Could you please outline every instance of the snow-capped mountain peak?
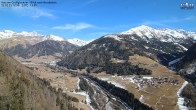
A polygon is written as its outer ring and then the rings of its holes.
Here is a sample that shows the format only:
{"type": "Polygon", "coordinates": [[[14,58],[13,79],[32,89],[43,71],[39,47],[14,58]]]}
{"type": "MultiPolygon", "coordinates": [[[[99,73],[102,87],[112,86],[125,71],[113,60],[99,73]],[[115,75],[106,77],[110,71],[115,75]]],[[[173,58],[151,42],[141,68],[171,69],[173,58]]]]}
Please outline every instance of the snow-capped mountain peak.
{"type": "Polygon", "coordinates": [[[52,40],[59,41],[63,41],[65,40],[61,37],[50,34],[45,36],[44,36],[43,40],[52,40]]]}
{"type": "Polygon", "coordinates": [[[0,32],[9,33],[16,33],[10,30],[4,30],[0,32]]]}
{"type": "Polygon", "coordinates": [[[160,39],[160,41],[167,42],[175,42],[177,40],[191,38],[195,40],[196,40],[196,32],[191,32],[185,31],[181,29],[181,30],[170,29],[166,28],[167,29],[162,29],[152,28],[148,26],[143,25],[138,27],[137,27],[121,33],[122,34],[130,35],[134,35],[135,34],[143,39],[149,38],[149,39],[153,38],[160,39]]]}
{"type": "Polygon", "coordinates": [[[155,30],[153,28],[143,25],[140,26],[135,28],[133,28],[127,31],[120,33],[123,34],[135,34],[139,36],[149,36],[147,37],[152,38],[153,34],[151,33],[155,30]]]}
{"type": "Polygon", "coordinates": [[[17,33],[17,35],[28,36],[42,36],[36,32],[35,31],[31,32],[21,31],[23,32],[17,33]]]}
{"type": "Polygon", "coordinates": [[[141,25],[141,26],[130,29],[130,31],[133,30],[134,31],[138,30],[142,31],[147,30],[152,30],[154,29],[150,27],[145,25],[141,25]]]}
{"type": "Polygon", "coordinates": [[[2,39],[11,38],[15,32],[14,32],[10,30],[2,30],[4,31],[0,31],[0,39],[2,39]]]}
{"type": "Polygon", "coordinates": [[[91,42],[93,40],[89,41],[85,41],[77,38],[72,38],[74,39],[67,39],[67,41],[75,45],[82,46],[83,46],[91,42]]]}
{"type": "Polygon", "coordinates": [[[129,34],[133,32],[140,31],[148,31],[149,30],[150,31],[154,29],[148,26],[142,25],[134,28],[132,28],[127,31],[121,33],[124,34],[129,34]]]}
{"type": "Polygon", "coordinates": [[[4,31],[0,31],[0,39],[5,39],[17,37],[22,36],[42,36],[40,35],[36,32],[29,32],[23,31],[19,33],[13,32],[15,31],[7,30],[2,30],[4,31]]]}

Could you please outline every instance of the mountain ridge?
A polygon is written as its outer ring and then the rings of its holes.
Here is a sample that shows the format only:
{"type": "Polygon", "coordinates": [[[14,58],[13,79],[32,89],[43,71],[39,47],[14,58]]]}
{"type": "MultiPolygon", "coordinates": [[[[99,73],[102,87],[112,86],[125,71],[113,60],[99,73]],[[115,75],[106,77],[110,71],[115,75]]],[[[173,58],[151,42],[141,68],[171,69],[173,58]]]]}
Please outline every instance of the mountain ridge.
{"type": "Polygon", "coordinates": [[[0,31],[0,40],[9,39],[23,36],[24,37],[28,37],[32,36],[30,37],[35,37],[35,39],[39,39],[41,38],[40,42],[45,40],[49,40],[62,41],[67,41],[75,45],[82,46],[83,46],[89,43],[91,41],[85,41],[77,38],[69,39],[65,39],[59,36],[54,35],[50,34],[46,35],[38,34],[37,32],[33,31],[34,32],[29,32],[23,31],[19,33],[9,30],[2,30],[4,31],[0,31]]]}
{"type": "MultiPolygon", "coordinates": [[[[196,40],[196,32],[192,31],[186,31],[181,29],[177,29],[161,28],[163,29],[159,28],[153,28],[148,26],[142,25],[141,26],[134,28],[132,28],[127,31],[120,33],[121,34],[137,34],[139,36],[147,36],[148,38],[159,37],[159,38],[163,36],[171,36],[175,38],[180,38],[184,39],[188,37],[193,39],[196,40]]],[[[166,40],[167,42],[169,41],[173,41],[171,40],[166,40]]],[[[160,39],[163,40],[164,42],[164,39],[160,39]]]]}
{"type": "Polygon", "coordinates": [[[21,57],[26,59],[27,58],[31,58],[35,56],[37,57],[44,56],[50,56],[50,55],[55,57],[57,58],[61,58],[69,54],[74,51],[74,50],[78,48],[79,47],[66,41],[62,41],[48,40],[44,40],[44,41],[36,43],[37,44],[31,45],[27,45],[27,47],[23,47],[25,46],[21,44],[19,44],[13,47],[4,49],[4,51],[6,51],[9,55],[14,56],[21,57]]]}

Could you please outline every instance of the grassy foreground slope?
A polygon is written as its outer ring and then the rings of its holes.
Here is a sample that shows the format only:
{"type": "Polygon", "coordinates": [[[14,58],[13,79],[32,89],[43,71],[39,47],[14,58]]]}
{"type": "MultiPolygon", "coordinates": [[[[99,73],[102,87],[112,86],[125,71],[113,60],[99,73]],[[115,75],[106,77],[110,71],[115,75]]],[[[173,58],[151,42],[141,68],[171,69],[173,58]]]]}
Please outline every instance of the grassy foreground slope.
{"type": "Polygon", "coordinates": [[[70,109],[71,110],[75,110],[75,108],[70,102],[68,99],[66,94],[63,94],[61,90],[56,91],[56,89],[50,87],[49,83],[38,78],[38,77],[34,76],[32,71],[15,60],[7,55],[0,51],[0,110],[62,110],[60,109],[66,110],[70,109]]]}

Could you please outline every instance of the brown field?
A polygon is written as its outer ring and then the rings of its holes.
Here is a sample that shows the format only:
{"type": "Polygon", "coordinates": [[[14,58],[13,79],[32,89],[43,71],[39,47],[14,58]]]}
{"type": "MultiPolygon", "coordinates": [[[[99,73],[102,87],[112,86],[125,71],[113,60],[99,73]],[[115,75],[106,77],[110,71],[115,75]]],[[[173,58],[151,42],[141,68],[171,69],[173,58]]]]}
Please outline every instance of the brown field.
{"type": "MultiPolygon", "coordinates": [[[[27,59],[23,59],[25,58],[15,56],[15,60],[16,58],[19,62],[24,63],[26,63],[25,66],[27,64],[28,66],[27,62],[28,63],[33,64],[31,63],[36,64],[40,64],[47,63],[53,61],[57,61],[61,60],[56,57],[52,56],[41,56],[39,57],[35,56],[31,58],[27,59]]],[[[60,56],[60,54],[56,54],[56,56],[60,56]]]]}
{"type": "Polygon", "coordinates": [[[168,70],[168,68],[162,65],[161,65],[153,60],[149,58],[137,55],[133,55],[135,56],[130,56],[129,58],[129,62],[131,62],[133,64],[138,65],[142,67],[146,68],[152,71],[152,75],[151,76],[155,77],[160,76],[164,76],[162,77],[166,76],[170,76],[175,74],[176,73],[170,70],[168,70]]]}

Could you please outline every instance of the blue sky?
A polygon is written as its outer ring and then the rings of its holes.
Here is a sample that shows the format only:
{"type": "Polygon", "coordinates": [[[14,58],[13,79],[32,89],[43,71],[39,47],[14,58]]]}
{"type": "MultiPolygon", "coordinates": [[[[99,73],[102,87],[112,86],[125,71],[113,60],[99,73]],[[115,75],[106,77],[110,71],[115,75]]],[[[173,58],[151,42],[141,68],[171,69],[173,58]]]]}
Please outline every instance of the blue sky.
{"type": "MultiPolygon", "coordinates": [[[[196,31],[196,8],[192,10],[184,10],[180,9],[180,4],[188,2],[196,4],[196,0],[44,0],[47,1],[56,1],[58,4],[47,4],[39,5],[36,7],[25,7],[27,8],[19,7],[20,8],[14,7],[8,8],[0,7],[0,15],[1,13],[0,22],[0,30],[12,30],[17,32],[26,31],[35,31],[41,34],[52,34],[60,36],[66,38],[79,38],[85,40],[89,40],[97,38],[103,35],[113,33],[117,33],[128,30],[131,28],[136,27],[141,25],[145,25],[157,28],[165,28],[182,29],[192,31],[192,30],[196,31]]],[[[27,0],[8,0],[11,1],[29,1],[27,0]]],[[[36,1],[44,1],[42,0],[33,0],[36,1]]],[[[7,0],[0,0],[1,1],[9,1],[7,0]]]]}

